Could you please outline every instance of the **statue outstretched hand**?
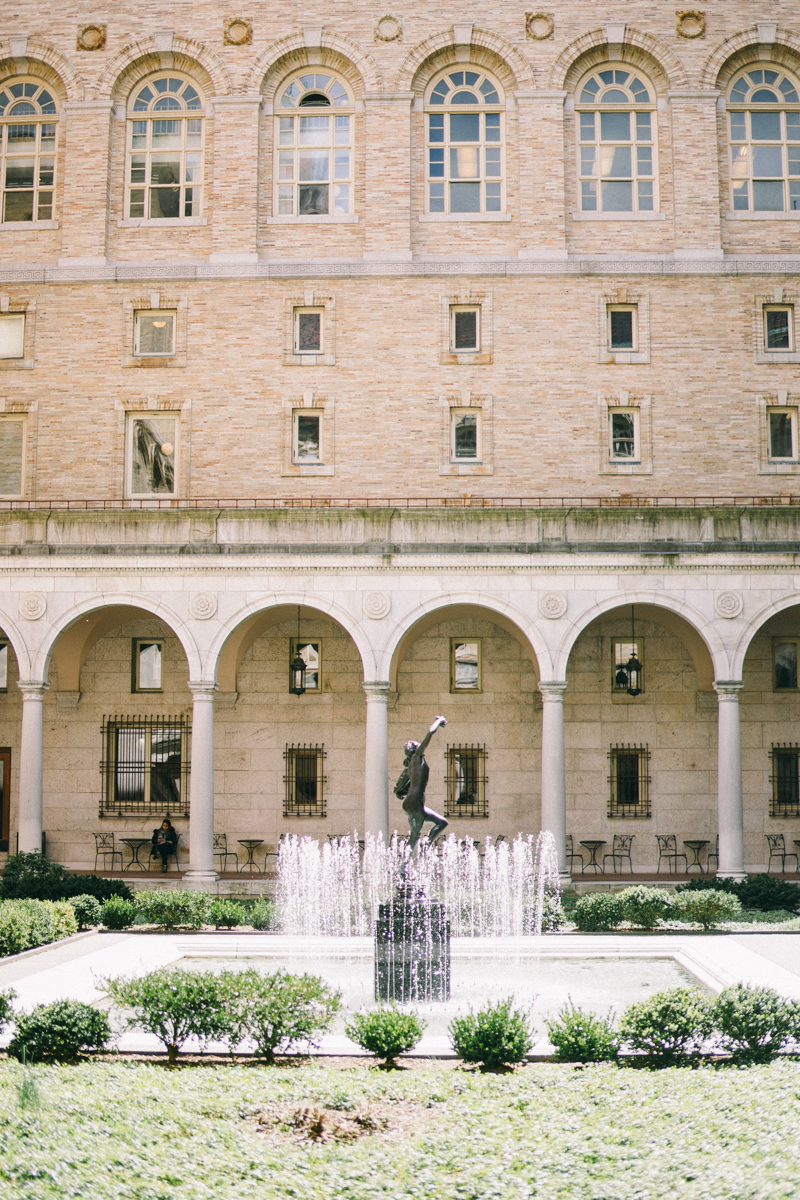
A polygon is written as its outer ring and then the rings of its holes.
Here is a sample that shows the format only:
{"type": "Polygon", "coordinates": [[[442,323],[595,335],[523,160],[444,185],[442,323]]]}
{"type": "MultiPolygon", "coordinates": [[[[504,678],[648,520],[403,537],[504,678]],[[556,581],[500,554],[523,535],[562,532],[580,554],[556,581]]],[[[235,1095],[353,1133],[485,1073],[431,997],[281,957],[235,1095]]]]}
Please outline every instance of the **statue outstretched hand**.
{"type": "Polygon", "coordinates": [[[429,733],[431,734],[435,733],[439,728],[447,725],[447,720],[443,716],[439,715],[434,718],[433,724],[430,726],[429,733]]]}

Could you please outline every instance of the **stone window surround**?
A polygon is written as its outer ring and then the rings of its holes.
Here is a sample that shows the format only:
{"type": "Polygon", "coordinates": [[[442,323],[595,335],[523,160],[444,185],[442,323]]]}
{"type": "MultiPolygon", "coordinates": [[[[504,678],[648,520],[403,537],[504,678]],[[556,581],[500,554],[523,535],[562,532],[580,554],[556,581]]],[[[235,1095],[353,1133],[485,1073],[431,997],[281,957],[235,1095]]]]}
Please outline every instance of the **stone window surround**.
{"type": "Polygon", "coordinates": [[[597,362],[604,364],[649,364],[651,360],[650,355],[650,327],[649,296],[648,292],[633,292],[624,285],[612,291],[599,294],[597,298],[597,362]],[[609,305],[637,307],[636,315],[638,335],[637,340],[638,349],[634,351],[618,350],[611,351],[608,347],[608,323],[607,310],[609,305]]]}
{"type": "Polygon", "coordinates": [[[185,368],[187,364],[186,346],[187,342],[187,321],[188,301],[186,297],[179,298],[171,297],[159,292],[152,292],[145,296],[123,300],[123,330],[122,367],[153,368],[185,368]],[[167,310],[176,312],[175,329],[174,354],[149,357],[133,355],[134,337],[134,315],[138,310],[151,312],[159,309],[167,310]]]}
{"type": "Polygon", "coordinates": [[[38,401],[21,402],[0,397],[0,422],[8,416],[19,419],[23,426],[23,443],[21,473],[21,489],[19,493],[2,494],[2,499],[33,499],[33,490],[30,486],[34,478],[34,470],[36,458],[36,434],[38,418],[38,401]]]}
{"type": "Polygon", "coordinates": [[[452,294],[439,294],[440,318],[440,338],[439,361],[440,365],[490,365],[493,360],[493,310],[492,293],[466,288],[452,294]],[[452,306],[473,306],[480,309],[480,350],[454,353],[450,350],[450,311],[452,306]]]}
{"type": "Polygon", "coordinates": [[[35,362],[35,356],[36,300],[24,298],[13,298],[7,294],[0,294],[0,314],[25,314],[25,325],[22,358],[0,359],[0,371],[28,369],[33,369],[35,362]]]}
{"type": "Polygon", "coordinates": [[[651,410],[652,396],[646,395],[632,394],[623,388],[614,393],[600,393],[597,398],[598,424],[599,474],[620,476],[649,475],[653,474],[652,455],[652,429],[651,410]],[[611,410],[616,407],[626,410],[635,409],[638,413],[638,442],[639,460],[626,462],[610,459],[609,438],[609,422],[611,410]]]}
{"type": "Polygon", "coordinates": [[[287,296],[284,300],[284,332],[283,365],[313,366],[326,365],[335,365],[336,307],[336,296],[319,294],[314,288],[305,288],[301,295],[287,296]],[[323,310],[322,354],[305,354],[294,353],[294,314],[296,308],[318,308],[323,310]]]}
{"type": "MultiPolygon", "coordinates": [[[[780,409],[791,408],[800,409],[800,395],[790,393],[786,390],[782,389],[773,392],[761,394],[756,397],[756,411],[758,426],[757,440],[758,450],[757,474],[762,475],[800,475],[800,458],[794,460],[771,460],[769,454],[769,444],[767,415],[769,409],[776,408],[780,409]]],[[[800,445],[795,448],[800,455],[800,445]]],[[[799,411],[796,420],[800,417],[799,411]]]]}
{"type": "Polygon", "coordinates": [[[333,476],[335,472],[335,457],[334,423],[335,403],[333,397],[316,395],[313,391],[306,391],[301,396],[289,397],[282,400],[283,419],[282,426],[282,446],[281,477],[312,478],[333,476]],[[294,414],[303,409],[314,409],[320,412],[320,464],[303,464],[295,462],[293,454],[294,430],[294,414]]]}
{"type": "Polygon", "coordinates": [[[755,364],[800,364],[800,353],[797,339],[798,331],[797,327],[798,305],[800,294],[778,285],[769,293],[754,295],[753,312],[754,360],[755,364]],[[792,342],[793,340],[794,350],[769,350],[765,349],[764,311],[765,307],[781,305],[792,308],[794,325],[792,342]]]}
{"type": "MultiPolygon", "coordinates": [[[[191,426],[192,398],[154,395],[148,395],[135,398],[125,398],[115,397],[114,406],[116,417],[115,446],[122,447],[122,453],[116,461],[115,468],[117,495],[128,498],[128,448],[127,444],[129,417],[136,414],[173,415],[178,419],[177,455],[176,460],[176,490],[171,497],[153,495],[152,500],[157,506],[160,498],[187,498],[190,492],[191,462],[191,426]]],[[[150,498],[137,496],[136,501],[147,507],[150,498]]]]}
{"type": "Polygon", "coordinates": [[[494,474],[493,453],[493,397],[489,395],[476,395],[467,388],[462,391],[439,396],[440,418],[440,455],[439,476],[488,476],[494,474]],[[451,413],[453,409],[475,409],[480,411],[481,426],[480,433],[481,462],[469,461],[460,462],[451,460],[451,413]]]}

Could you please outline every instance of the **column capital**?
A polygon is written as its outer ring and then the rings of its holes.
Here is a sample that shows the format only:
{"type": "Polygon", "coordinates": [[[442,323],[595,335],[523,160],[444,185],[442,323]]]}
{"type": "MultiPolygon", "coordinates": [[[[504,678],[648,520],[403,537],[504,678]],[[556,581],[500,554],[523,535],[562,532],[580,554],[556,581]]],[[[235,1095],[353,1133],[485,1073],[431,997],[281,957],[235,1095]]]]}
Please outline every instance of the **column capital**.
{"type": "Polygon", "coordinates": [[[713,686],[718,696],[718,701],[729,700],[733,700],[738,702],[739,694],[743,687],[743,680],[722,680],[713,682],[713,686]]]}
{"type": "Polygon", "coordinates": [[[37,700],[43,699],[44,692],[49,690],[49,683],[38,681],[34,681],[18,680],[17,685],[23,695],[24,700],[32,699],[37,700]]]}
{"type": "Polygon", "coordinates": [[[213,701],[215,692],[218,688],[218,684],[214,681],[189,681],[187,685],[192,693],[195,700],[204,700],[213,701]]]}
{"type": "Polygon", "coordinates": [[[544,702],[562,702],[564,693],[567,687],[567,681],[545,681],[539,680],[538,687],[544,702]]]}
{"type": "Polygon", "coordinates": [[[367,702],[373,702],[384,703],[388,702],[389,694],[391,690],[391,683],[388,681],[363,681],[362,687],[366,694],[367,702]]]}

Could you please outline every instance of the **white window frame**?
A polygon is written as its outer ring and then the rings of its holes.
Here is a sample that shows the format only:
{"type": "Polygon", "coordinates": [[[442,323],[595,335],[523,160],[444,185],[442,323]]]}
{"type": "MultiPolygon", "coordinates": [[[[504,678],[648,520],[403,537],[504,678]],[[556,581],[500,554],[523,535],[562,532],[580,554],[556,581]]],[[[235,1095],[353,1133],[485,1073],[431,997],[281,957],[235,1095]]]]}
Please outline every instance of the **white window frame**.
{"type": "Polygon", "coordinates": [[[301,395],[282,400],[283,421],[282,426],[282,449],[281,478],[315,478],[335,475],[335,401],[333,397],[317,395],[310,390],[301,395]],[[297,442],[298,418],[303,415],[319,416],[319,461],[297,458],[297,442]]]}
{"type": "Polygon", "coordinates": [[[10,413],[1,413],[0,422],[5,423],[14,423],[22,426],[20,470],[20,487],[18,491],[12,492],[0,492],[0,498],[5,500],[12,499],[20,499],[25,496],[26,482],[26,471],[28,448],[28,424],[26,414],[10,413]]]}
{"type": "Polygon", "coordinates": [[[292,418],[292,463],[297,466],[309,467],[324,466],[325,460],[323,437],[323,415],[320,409],[298,408],[293,411],[292,418]],[[311,418],[316,420],[318,427],[318,454],[316,459],[308,456],[301,456],[299,446],[299,432],[300,420],[311,418]]]}
{"type": "Polygon", "coordinates": [[[355,103],[351,87],[338,72],[316,67],[306,67],[290,75],[278,89],[274,107],[273,198],[271,223],[322,223],[355,222],[355,103]],[[329,117],[327,138],[304,148],[320,153],[327,149],[327,179],[301,180],[303,138],[313,139],[312,129],[303,130],[304,118],[329,117]],[[311,186],[316,182],[328,188],[328,213],[300,212],[302,187],[311,186]],[[324,95],[330,104],[310,105],[302,102],[312,95],[324,95]],[[328,81],[318,87],[317,79],[328,81]]]}
{"type": "Polygon", "coordinates": [[[493,455],[493,399],[491,395],[473,393],[467,388],[459,393],[439,396],[440,416],[440,455],[439,476],[486,476],[494,474],[493,455]],[[456,458],[454,441],[455,421],[462,414],[475,415],[477,419],[477,458],[456,458]]]}
{"type": "Polygon", "coordinates": [[[602,476],[614,476],[621,477],[653,474],[652,425],[651,417],[652,399],[650,395],[633,395],[623,388],[612,394],[597,394],[598,426],[598,473],[602,476]],[[612,415],[616,412],[632,413],[634,418],[634,458],[621,458],[613,456],[612,427],[612,415]]]}
{"type": "Polygon", "coordinates": [[[454,355],[469,354],[480,354],[482,349],[481,304],[450,304],[450,353],[454,355]],[[474,346],[457,348],[456,343],[456,332],[457,314],[465,312],[476,312],[476,337],[474,346]]]}
{"type": "Polygon", "coordinates": [[[320,356],[325,354],[325,307],[318,305],[306,305],[294,307],[292,315],[293,329],[293,354],[300,356],[312,355],[320,356]],[[307,314],[318,314],[320,318],[320,336],[318,349],[302,349],[300,345],[300,317],[307,314]]]}
{"type": "Polygon", "coordinates": [[[0,84],[0,221],[14,229],[23,229],[28,226],[53,227],[57,178],[59,113],[57,98],[51,86],[40,79],[30,76],[12,76],[0,84]],[[33,160],[32,184],[30,188],[6,188],[6,167],[16,161],[33,160]],[[31,193],[32,219],[8,217],[7,212],[7,195],[19,195],[31,193]],[[8,128],[34,127],[34,147],[14,154],[8,128]],[[32,108],[34,112],[14,115],[13,108],[23,105],[32,108]],[[13,93],[22,88],[21,96],[13,93]],[[45,136],[48,144],[44,146],[45,136]]]}
{"type": "Polygon", "coordinates": [[[578,215],[621,220],[657,217],[660,210],[658,164],[657,113],[653,84],[642,71],[622,62],[611,62],[594,68],[583,77],[575,93],[576,129],[576,155],[578,190],[578,215]],[[630,147],[630,173],[623,176],[603,172],[603,146],[621,148],[630,147]],[[603,139],[603,114],[629,113],[629,137],[616,139],[603,139]],[[631,182],[631,209],[606,207],[604,184],[631,182]],[[626,96],[625,100],[604,100],[605,96],[626,96]],[[594,99],[590,101],[589,94],[595,86],[594,99]],[[646,171],[648,149],[650,173],[646,171]],[[642,99],[643,89],[647,94],[647,100],[642,99]],[[648,122],[644,121],[643,114],[649,114],[648,122]],[[649,132],[642,128],[649,123],[649,132]],[[591,195],[594,187],[594,204],[591,195]]]}
{"type": "Polygon", "coordinates": [[[150,308],[146,309],[135,309],[133,315],[133,348],[132,353],[134,357],[155,358],[165,358],[174,357],[175,353],[178,317],[177,309],[158,308],[158,309],[150,308]],[[164,351],[141,351],[141,344],[140,319],[145,316],[152,317],[161,316],[172,319],[172,336],[170,348],[164,351]]]}
{"type": "Polygon", "coordinates": [[[181,446],[180,413],[176,411],[146,410],[134,410],[126,412],[125,425],[125,493],[127,498],[155,502],[178,497],[180,482],[180,458],[181,446]],[[149,420],[173,420],[175,424],[175,438],[173,452],[173,470],[174,478],[172,491],[150,492],[134,492],[133,487],[133,432],[136,422],[149,420]]]}
{"type": "Polygon", "coordinates": [[[426,218],[444,220],[503,220],[506,215],[506,164],[505,97],[502,87],[494,76],[475,64],[457,62],[434,75],[427,87],[424,105],[425,200],[424,209],[426,218]],[[450,115],[476,115],[480,118],[478,140],[463,141],[453,140],[450,115]],[[452,185],[462,183],[479,184],[479,207],[475,210],[461,211],[452,207],[453,196],[452,185]],[[453,172],[454,162],[458,171],[458,148],[477,150],[478,173],[461,178],[453,172]],[[451,100],[460,93],[473,94],[476,98],[476,103],[453,105],[451,100]],[[443,82],[447,89],[447,94],[440,97],[443,82]],[[487,103],[486,95],[497,97],[487,103]],[[491,129],[487,122],[486,117],[491,117],[491,129]],[[440,130],[438,117],[442,117],[440,130]]]}
{"type": "Polygon", "coordinates": [[[608,303],[606,307],[607,328],[606,333],[606,347],[609,354],[639,354],[639,332],[638,303],[608,303]],[[612,342],[612,312],[632,312],[632,347],[613,347],[612,342]]]}
{"type": "Polygon", "coordinates": [[[800,214],[800,82],[780,65],[767,62],[752,62],[735,74],[728,89],[727,102],[727,133],[730,215],[735,218],[779,219],[790,213],[800,214]],[[782,188],[782,208],[756,207],[756,187],[759,182],[774,184],[780,181],[782,188]],[[758,174],[756,156],[760,149],[770,150],[780,149],[781,173],[758,174]],[[773,138],[753,130],[753,116],[777,113],[781,137],[773,138]],[[762,92],[770,92],[784,99],[761,103],[753,100],[762,92]]]}
{"type": "MultiPolygon", "coordinates": [[[[202,219],[205,166],[205,99],[200,85],[191,77],[180,71],[168,70],[157,72],[138,83],[129,97],[126,119],[126,151],[123,222],[128,224],[161,226],[195,223],[202,219]],[[153,184],[152,167],[160,155],[178,156],[180,168],[178,216],[151,216],[151,193],[160,189],[153,184]],[[161,149],[153,144],[158,121],[180,121],[180,147],[161,149]],[[155,86],[160,80],[178,80],[182,86],[176,91],[157,92],[155,86]],[[178,110],[161,110],[156,107],[159,101],[169,96],[182,106],[178,110]],[[199,107],[189,108],[183,98],[187,86],[193,90],[199,100],[199,107]],[[153,95],[146,108],[139,111],[140,98],[148,87],[153,95]],[[133,173],[141,169],[138,159],[144,159],[142,179],[133,180],[133,173]],[[131,212],[134,205],[137,209],[141,192],[142,214],[131,212]],[[193,122],[198,122],[199,129],[190,128],[193,122]],[[191,201],[187,199],[186,191],[191,191],[191,201]],[[192,212],[185,211],[188,202],[192,212]]],[[[193,103],[194,99],[190,94],[188,102],[193,103]]]]}
{"type": "Polygon", "coordinates": [[[777,464],[782,463],[796,463],[798,459],[798,411],[796,406],[788,406],[768,405],[766,409],[766,415],[767,427],[766,434],[767,454],[769,462],[777,464]],[[777,456],[772,453],[771,416],[786,413],[790,418],[792,448],[789,456],[777,456]]]}
{"type": "Polygon", "coordinates": [[[645,291],[633,291],[625,286],[602,293],[597,295],[597,362],[605,364],[650,364],[650,335],[649,294],[645,291]],[[610,344],[611,318],[610,311],[635,309],[633,334],[636,349],[611,349],[610,344]]]}
{"type": "Polygon", "coordinates": [[[791,354],[795,352],[795,313],[793,304],[779,303],[763,304],[762,310],[763,332],[763,348],[765,354],[772,355],[791,354]],[[788,347],[769,347],[768,342],[767,313],[781,311],[788,312],[788,347]]]}
{"type": "Polygon", "coordinates": [[[131,690],[133,694],[156,694],[163,693],[164,671],[164,639],[159,637],[138,637],[133,639],[132,686],[131,690]],[[154,645],[159,647],[159,686],[152,688],[142,686],[140,679],[140,666],[141,654],[143,647],[154,645]]]}
{"type": "Polygon", "coordinates": [[[478,407],[454,407],[450,410],[450,463],[455,466],[462,465],[482,465],[482,434],[483,416],[482,409],[478,407]],[[457,457],[456,452],[455,438],[458,419],[467,416],[475,417],[476,429],[476,454],[471,457],[457,457]]]}
{"type": "Polygon", "coordinates": [[[613,464],[620,464],[639,465],[641,460],[640,412],[638,406],[624,406],[617,405],[608,407],[608,463],[613,464]],[[616,455],[614,448],[613,421],[614,415],[624,415],[633,417],[633,454],[629,456],[616,455]]]}
{"type": "Polygon", "coordinates": [[[0,312],[0,324],[9,323],[19,324],[21,327],[20,350],[19,354],[4,354],[0,353],[0,361],[19,364],[25,357],[25,340],[26,334],[27,314],[24,312],[0,312]]]}

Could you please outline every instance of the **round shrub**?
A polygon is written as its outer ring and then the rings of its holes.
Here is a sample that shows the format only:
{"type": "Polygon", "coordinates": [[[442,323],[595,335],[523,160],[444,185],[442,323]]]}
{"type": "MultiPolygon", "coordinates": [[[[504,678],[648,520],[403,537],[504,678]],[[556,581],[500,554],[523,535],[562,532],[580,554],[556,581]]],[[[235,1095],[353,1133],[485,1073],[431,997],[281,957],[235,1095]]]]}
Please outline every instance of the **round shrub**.
{"type": "Polygon", "coordinates": [[[387,1066],[394,1066],[397,1056],[413,1049],[421,1038],[427,1024],[414,1013],[402,1013],[394,1005],[355,1014],[345,1029],[346,1036],[369,1053],[385,1061],[387,1066]]]}
{"type": "Polygon", "coordinates": [[[720,992],[714,1007],[715,1026],[718,1032],[721,1048],[729,1051],[736,1061],[755,1063],[767,1062],[776,1056],[781,1049],[800,1035],[800,1012],[797,1005],[784,999],[775,991],[764,987],[739,984],[720,992]]]}
{"type": "Polygon", "coordinates": [[[104,902],[101,911],[101,917],[102,923],[107,929],[116,931],[125,929],[133,925],[136,917],[136,907],[134,902],[120,897],[112,897],[104,902]]]}
{"type": "Polygon", "coordinates": [[[96,927],[102,923],[102,908],[100,902],[93,896],[85,894],[69,898],[68,902],[73,911],[80,930],[96,927]]]}
{"type": "Polygon", "coordinates": [[[605,931],[620,925],[623,919],[622,910],[618,894],[599,892],[580,897],[575,906],[573,913],[573,919],[579,931],[588,933],[605,931]]]}
{"type": "Polygon", "coordinates": [[[661,889],[639,885],[625,889],[618,896],[624,920],[636,927],[646,929],[655,928],[660,918],[666,916],[671,907],[671,901],[667,892],[661,889]]]}
{"type": "Polygon", "coordinates": [[[59,940],[78,932],[78,924],[70,905],[64,902],[41,901],[29,899],[0,902],[0,955],[14,954],[59,940]]]}
{"type": "Polygon", "coordinates": [[[471,1010],[467,1015],[453,1018],[448,1027],[453,1047],[459,1058],[468,1063],[480,1063],[483,1069],[493,1069],[523,1061],[533,1043],[528,1014],[523,1010],[513,1008],[513,996],[495,1003],[489,1002],[476,1012],[471,1010]]]}
{"type": "Polygon", "coordinates": [[[265,898],[260,898],[251,908],[247,918],[249,925],[254,929],[262,931],[268,930],[272,928],[275,916],[275,905],[273,901],[265,898]]]}
{"type": "Polygon", "coordinates": [[[87,1004],[72,1000],[62,1000],[46,1005],[38,1005],[30,1013],[17,1015],[15,1036],[7,1048],[8,1054],[17,1059],[32,1062],[52,1060],[63,1062],[75,1060],[81,1052],[103,1051],[112,1037],[107,1015],[87,1004]]]}
{"type": "Polygon", "coordinates": [[[213,922],[217,928],[222,927],[229,929],[236,927],[245,923],[246,919],[243,906],[238,902],[223,898],[213,900],[209,907],[208,914],[209,920],[213,922]]]}
{"type": "Polygon", "coordinates": [[[675,896],[670,911],[670,917],[683,921],[701,924],[705,930],[721,922],[735,920],[742,912],[741,902],[734,895],[722,891],[706,890],[704,891],[685,892],[675,896]]]}
{"type": "Polygon", "coordinates": [[[285,1053],[300,1041],[315,1045],[318,1035],[328,1031],[341,1004],[341,993],[329,987],[320,977],[307,974],[293,975],[282,970],[266,975],[251,968],[236,975],[235,987],[238,991],[238,1016],[232,1027],[231,1039],[233,1044],[247,1037],[255,1042],[257,1052],[269,1064],[274,1063],[276,1053],[285,1053]]]}
{"type": "Polygon", "coordinates": [[[238,982],[239,974],[234,972],[198,972],[177,968],[162,968],[139,978],[119,978],[104,981],[104,989],[113,1002],[132,1013],[126,1019],[128,1028],[136,1028],[152,1034],[165,1046],[170,1064],[175,1062],[183,1044],[192,1036],[204,1044],[210,1040],[227,1040],[235,1026],[235,1003],[239,993],[228,990],[229,976],[238,982]]]}
{"type": "Polygon", "coordinates": [[[211,899],[207,894],[199,892],[168,890],[140,891],[135,898],[136,910],[146,924],[151,924],[167,931],[180,927],[194,929],[200,928],[208,921],[211,899]]]}
{"type": "Polygon", "coordinates": [[[548,1037],[560,1060],[570,1062],[598,1062],[616,1059],[619,1051],[619,1037],[614,1031],[610,1017],[601,1018],[575,1007],[571,1000],[560,1011],[555,1019],[547,1022],[548,1037]]]}
{"type": "Polygon", "coordinates": [[[632,1049],[646,1053],[653,1063],[660,1066],[673,1064],[698,1053],[714,1028],[713,1002],[697,988],[676,988],[657,993],[643,1001],[635,1003],[628,1008],[621,1019],[619,1032],[621,1041],[632,1049]]]}

